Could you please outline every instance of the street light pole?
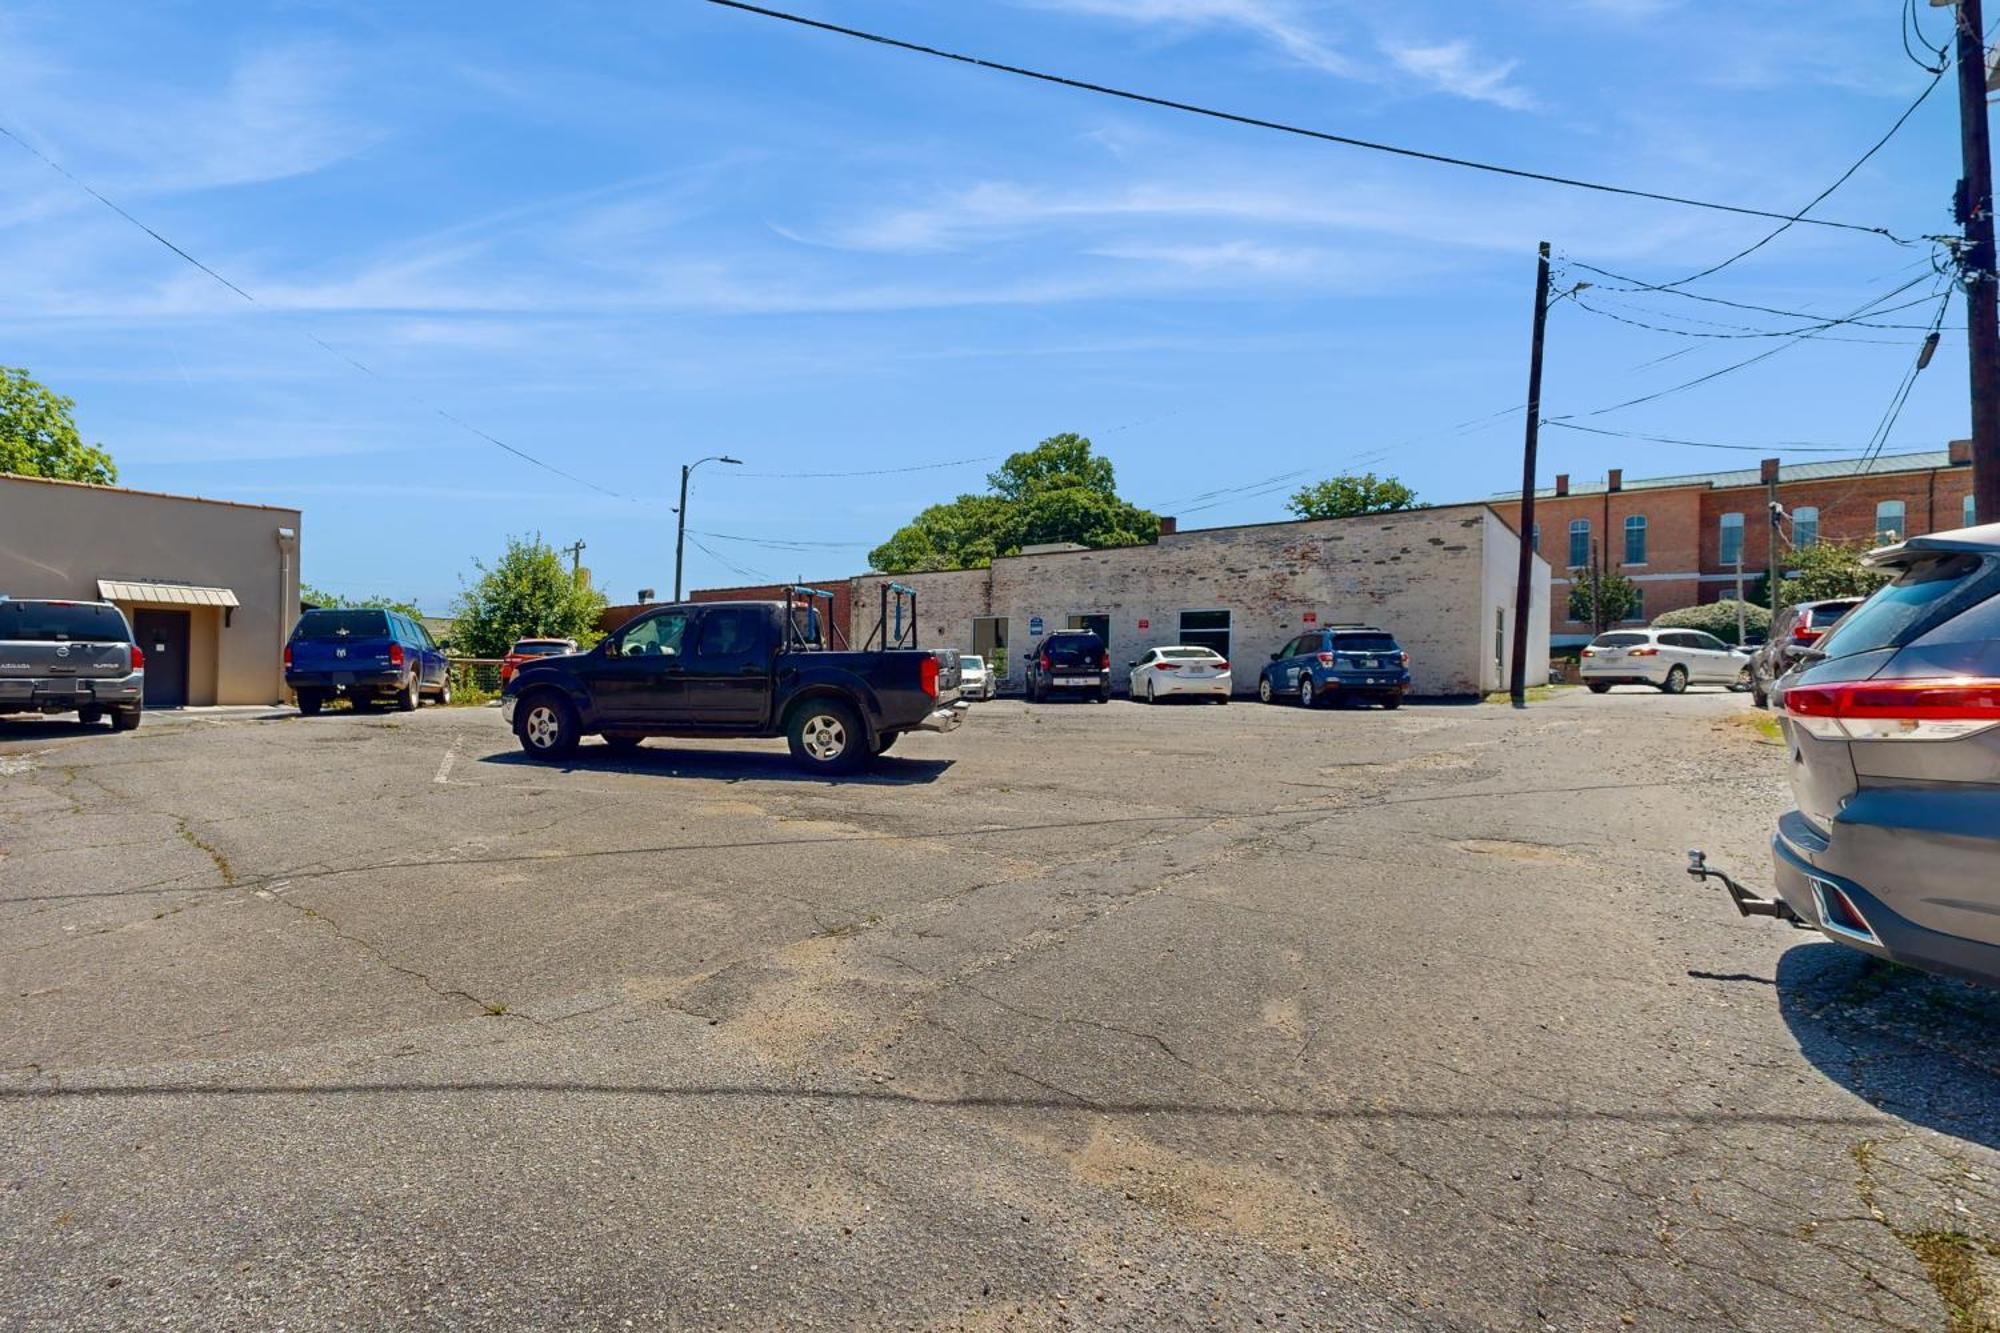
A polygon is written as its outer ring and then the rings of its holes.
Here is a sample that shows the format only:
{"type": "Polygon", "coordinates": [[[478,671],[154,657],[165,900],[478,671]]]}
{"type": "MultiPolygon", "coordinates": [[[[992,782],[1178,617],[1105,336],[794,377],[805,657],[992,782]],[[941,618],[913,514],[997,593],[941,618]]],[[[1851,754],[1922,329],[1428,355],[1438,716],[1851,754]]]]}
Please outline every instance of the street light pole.
{"type": "Polygon", "coordinates": [[[674,602],[681,602],[683,591],[683,579],[682,575],[686,526],[685,522],[689,481],[691,473],[704,462],[713,461],[734,465],[741,465],[741,460],[725,455],[704,457],[691,464],[682,464],[681,471],[679,505],[677,509],[677,528],[674,591],[674,602]]]}

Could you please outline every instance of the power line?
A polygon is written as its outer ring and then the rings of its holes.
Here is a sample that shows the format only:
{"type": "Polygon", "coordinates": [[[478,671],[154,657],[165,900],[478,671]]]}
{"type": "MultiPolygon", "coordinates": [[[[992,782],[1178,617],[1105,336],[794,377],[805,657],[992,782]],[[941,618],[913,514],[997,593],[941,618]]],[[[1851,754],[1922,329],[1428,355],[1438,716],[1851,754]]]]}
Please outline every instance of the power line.
{"type": "Polygon", "coordinates": [[[1751,452],[1769,455],[1775,452],[1855,454],[1866,450],[1870,445],[1830,445],[1787,441],[1764,445],[1727,444],[1589,426],[1574,422],[1544,418],[1543,425],[1595,435],[1678,446],[1742,452],[1751,452]]]}
{"type": "MultiPolygon", "coordinates": [[[[870,545],[870,543],[853,541],[810,541],[763,538],[700,530],[699,535],[715,540],[734,542],[781,550],[848,549],[870,545]]],[[[697,533],[696,529],[687,529],[690,534],[697,533]]]]}
{"type": "MultiPolygon", "coordinates": [[[[247,303],[265,310],[272,310],[251,293],[145,223],[7,127],[0,124],[0,136],[7,137],[126,222],[130,223],[169,251],[247,303]]],[[[423,402],[369,366],[308,331],[292,330],[313,344],[362,373],[398,389],[409,401],[428,408],[439,418],[543,470],[603,494],[630,501],[631,497],[572,474],[504,441],[450,413],[423,402]]]]}
{"type": "MultiPolygon", "coordinates": [[[[1788,337],[1819,332],[1841,326],[1844,321],[1830,320],[1803,328],[1775,330],[1760,330],[1736,325],[1736,331],[1712,332],[1671,327],[1650,323],[1595,306],[1572,294],[1572,303],[1592,314],[1640,329],[1687,338],[1732,340],[1788,337]]],[[[1821,339],[1825,341],[1851,342],[1878,345],[1909,345],[1910,339],[1864,339],[1840,338],[1836,336],[1821,339]]]]}
{"type": "Polygon", "coordinates": [[[707,554],[728,570],[739,577],[766,583],[771,582],[771,577],[763,571],[738,564],[709,547],[690,534],[690,539],[697,548],[707,554]]]}
{"type": "MultiPolygon", "coordinates": [[[[1854,475],[1855,480],[1825,507],[1830,509],[1838,507],[1859,487],[1875,463],[1881,457],[1888,438],[1910,395],[1917,377],[1926,364],[1928,345],[1913,358],[1874,433],[1871,437],[1871,448],[1864,456],[1861,468],[1854,475]]],[[[1940,330],[1950,303],[1952,292],[1948,287],[1931,324],[1933,334],[1940,330]]]]}
{"type": "Polygon", "coordinates": [[[1001,454],[991,454],[910,466],[850,471],[795,472],[746,472],[733,470],[717,474],[734,478],[789,479],[821,479],[878,476],[936,470],[986,462],[1005,457],[1001,454]]]}
{"type": "Polygon", "coordinates": [[[1080,80],[933,47],[736,0],[706,0],[715,5],[900,50],[1086,92],[1217,120],[1401,157],[1584,190],[1722,212],[1883,236],[1902,245],[1910,242],[1883,227],[1814,218],[1557,175],[1363,139],[1080,80]]]}
{"type": "Polygon", "coordinates": [[[1878,151],[1888,143],[1923,104],[1940,83],[1947,66],[1941,66],[1932,71],[1934,76],[1909,106],[1899,115],[1886,132],[1869,147],[1838,177],[1795,214],[1755,242],[1720,261],[1686,277],[1661,285],[1665,289],[1682,286],[1719,272],[1767,245],[1800,221],[1806,220],[1806,215],[1854,176],[1878,151]]]}
{"type": "MultiPolygon", "coordinates": [[[[1631,285],[1624,287],[1602,288],[1606,291],[1640,293],[1652,292],[1737,309],[1811,322],[1819,322],[1829,318],[1822,313],[1810,313],[1736,301],[1654,284],[1577,260],[1566,256],[1561,262],[1564,267],[1577,269],[1631,285]]],[[[1850,318],[1840,321],[1858,327],[1883,329],[1928,330],[1928,324],[1881,322],[1850,318]]]]}

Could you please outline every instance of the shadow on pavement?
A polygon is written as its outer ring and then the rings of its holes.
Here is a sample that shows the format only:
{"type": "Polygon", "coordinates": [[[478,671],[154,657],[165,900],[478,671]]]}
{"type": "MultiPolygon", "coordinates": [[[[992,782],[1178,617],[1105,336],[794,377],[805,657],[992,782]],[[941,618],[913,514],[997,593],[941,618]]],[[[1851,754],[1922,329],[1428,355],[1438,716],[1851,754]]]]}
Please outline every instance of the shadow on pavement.
{"type": "Polygon", "coordinates": [[[615,773],[715,780],[721,782],[764,781],[900,786],[934,782],[953,766],[954,760],[902,758],[893,753],[879,757],[858,772],[839,776],[817,775],[800,770],[786,752],[682,750],[670,749],[656,739],[634,751],[619,752],[603,745],[585,742],[569,760],[559,763],[533,759],[518,750],[483,756],[478,762],[531,771],[569,773],[615,773]]]}
{"type": "Polygon", "coordinates": [[[1781,957],[1776,975],[1780,1012],[1807,1059],[1826,1076],[1888,1113],[1933,1130],[1991,1148],[2000,1148],[2000,992],[1894,965],[1831,942],[1799,944],[1781,957]]]}

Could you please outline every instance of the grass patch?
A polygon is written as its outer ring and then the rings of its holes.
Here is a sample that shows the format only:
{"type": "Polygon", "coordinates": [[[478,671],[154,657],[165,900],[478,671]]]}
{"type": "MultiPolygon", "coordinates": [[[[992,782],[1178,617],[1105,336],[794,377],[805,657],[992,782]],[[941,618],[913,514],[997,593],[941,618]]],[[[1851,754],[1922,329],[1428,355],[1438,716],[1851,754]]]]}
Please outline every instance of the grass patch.
{"type": "Polygon", "coordinates": [[[1754,733],[1762,742],[1779,745],[1784,745],[1782,728],[1777,716],[1761,710],[1734,714],[1729,719],[1732,724],[1754,733]]]}
{"type": "MultiPolygon", "coordinates": [[[[1565,683],[1529,686],[1524,692],[1525,703],[1543,702],[1559,697],[1565,692],[1579,688],[1574,685],[1565,683]]],[[[1491,704],[1511,704],[1511,696],[1508,692],[1500,691],[1484,696],[1483,702],[1491,704]]]]}

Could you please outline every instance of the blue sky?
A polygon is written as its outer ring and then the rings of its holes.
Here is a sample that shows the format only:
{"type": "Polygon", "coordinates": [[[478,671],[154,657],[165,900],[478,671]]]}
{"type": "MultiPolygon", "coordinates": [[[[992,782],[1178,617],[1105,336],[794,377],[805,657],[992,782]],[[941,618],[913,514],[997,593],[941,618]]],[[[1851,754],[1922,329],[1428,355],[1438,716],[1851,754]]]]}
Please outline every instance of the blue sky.
{"type": "MultiPolygon", "coordinates": [[[[1115,462],[1124,494],[1197,525],[1281,518],[1283,493],[1249,491],[1196,511],[1187,498],[1301,469],[1314,478],[1359,464],[1396,473],[1430,500],[1476,497],[1518,483],[1519,415],[1455,429],[1522,401],[1534,246],[1659,282],[1683,276],[1748,245],[1769,223],[1456,171],[1194,119],[875,48],[690,1],[583,5],[123,4],[47,0],[0,7],[0,122],[254,295],[254,306],[224,290],[4,139],[0,146],[0,355],[78,399],[80,426],[114,453],[127,485],[302,506],[307,580],[350,594],[384,591],[439,609],[511,532],[587,542],[585,561],[615,600],[672,585],[672,497],[681,461],[729,451],[749,466],[699,472],[690,521],[698,531],[820,545],[792,551],[709,538],[688,553],[690,586],[860,570],[866,551],[924,504],[979,487],[988,463],[873,477],[796,476],[1000,455],[1062,430],[1088,433],[1115,462]],[[439,418],[440,409],[619,494],[603,495],[533,468],[439,418]]],[[[1804,205],[1880,135],[1930,78],[1904,57],[1889,0],[1488,0],[1482,4],[1347,0],[796,0],[816,17],[1251,114],[1560,173],[1786,211],[1804,205]]],[[[1866,441],[1909,363],[1917,331],[1853,329],[1661,401],[1589,419],[1604,428],[1731,443],[1866,441]]],[[[1772,344],[1654,334],[1559,303],[1550,322],[1546,412],[1582,412],[1678,383],[1772,344]]],[[[1926,247],[1802,226],[1692,290],[1789,309],[1841,313],[1929,273],[1926,247]]],[[[1948,80],[1886,148],[1817,212],[1909,235],[1944,231],[1957,161],[1955,100],[1948,80]]],[[[1545,430],[1542,473],[1642,475],[1748,465],[1757,457],[1545,430]]],[[[1930,449],[1967,428],[1961,305],[1936,359],[1918,381],[1890,445],[1930,449]]],[[[1789,323],[1658,296],[1597,292],[1583,298],[1645,322],[1789,323]]]]}

